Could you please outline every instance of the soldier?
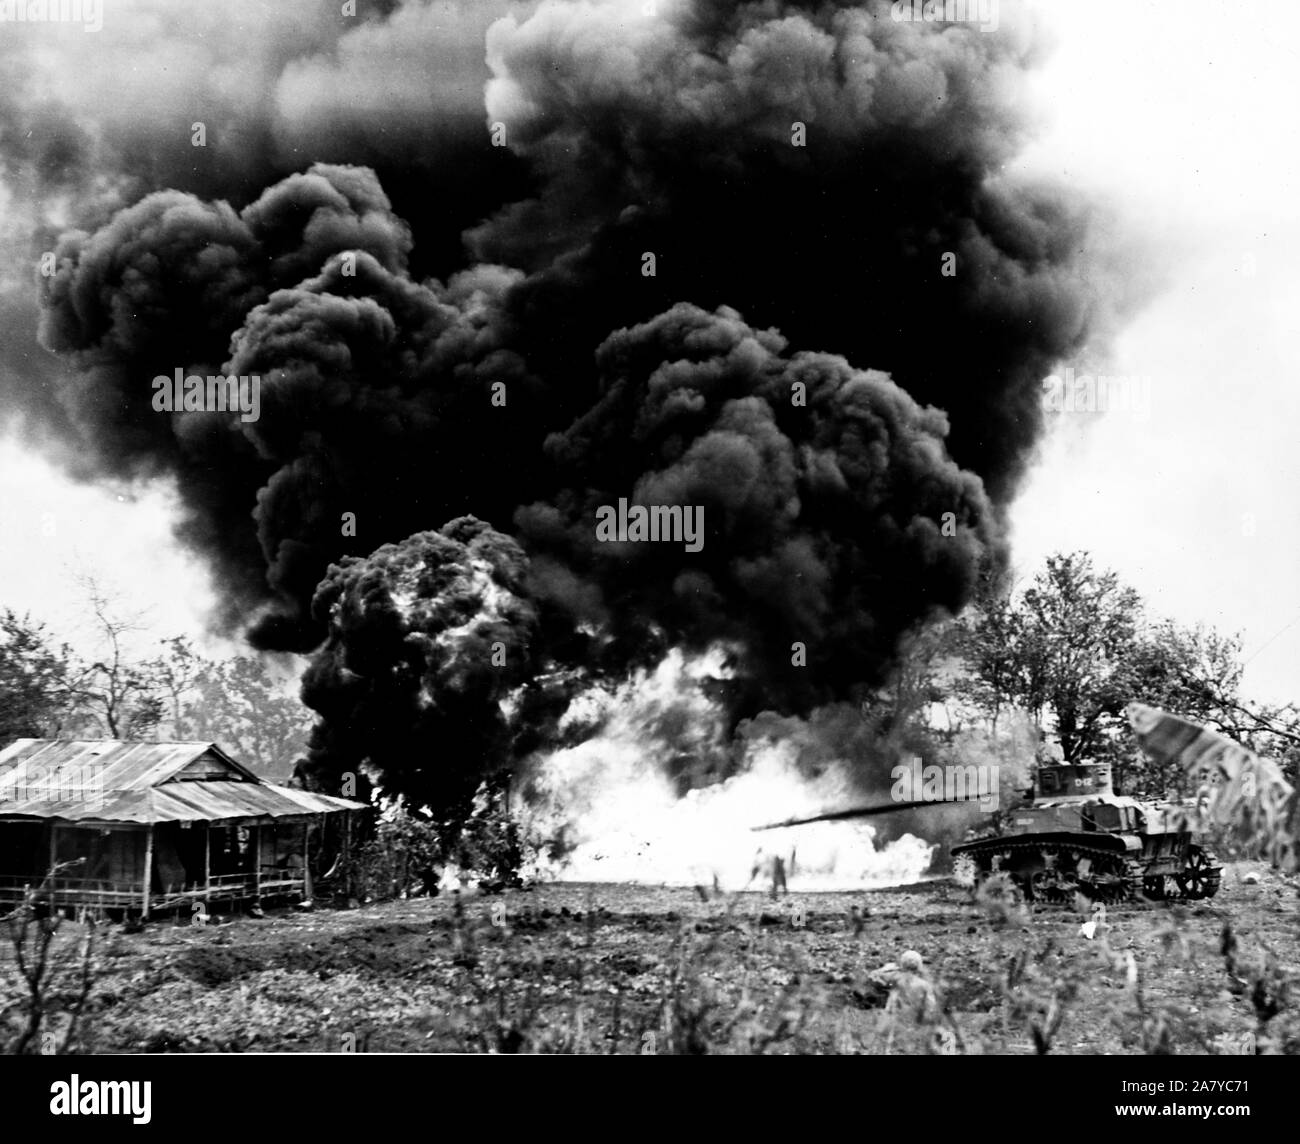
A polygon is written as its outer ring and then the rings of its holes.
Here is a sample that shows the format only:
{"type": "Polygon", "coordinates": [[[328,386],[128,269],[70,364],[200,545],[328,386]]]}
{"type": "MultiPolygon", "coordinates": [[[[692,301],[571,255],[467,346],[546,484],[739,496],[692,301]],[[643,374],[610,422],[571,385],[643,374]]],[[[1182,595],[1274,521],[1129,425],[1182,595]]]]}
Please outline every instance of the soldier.
{"type": "Polygon", "coordinates": [[[794,872],[794,853],[792,849],[788,870],[785,859],[780,855],[769,853],[760,847],[755,855],[750,878],[751,883],[761,875],[765,877],[770,876],[772,881],[771,896],[774,901],[778,898],[778,890],[788,896],[787,873],[792,876],[794,872]]]}
{"type": "Polygon", "coordinates": [[[1064,764],[1064,758],[1063,751],[1058,741],[1054,739],[1045,731],[1039,731],[1039,743],[1036,753],[1036,762],[1040,765],[1056,766],[1064,764]]]}

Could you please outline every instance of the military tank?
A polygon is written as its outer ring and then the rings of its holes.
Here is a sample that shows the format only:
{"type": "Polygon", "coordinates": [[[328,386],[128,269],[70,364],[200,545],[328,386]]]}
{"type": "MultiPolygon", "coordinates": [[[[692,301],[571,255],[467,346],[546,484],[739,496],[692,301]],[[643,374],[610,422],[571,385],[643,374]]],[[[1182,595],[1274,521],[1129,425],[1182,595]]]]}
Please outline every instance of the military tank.
{"type": "MultiPolygon", "coordinates": [[[[953,858],[970,862],[977,885],[996,873],[1009,874],[1030,900],[1072,903],[1077,893],[1096,901],[1203,899],[1215,896],[1221,884],[1221,868],[1214,854],[1197,840],[1198,808],[1184,804],[1143,802],[1114,794],[1109,764],[1047,762],[1039,759],[1036,785],[1023,804],[1013,807],[1000,824],[952,848],[953,858]]],[[[847,820],[945,805],[931,802],[905,802],[858,807],[754,827],[765,831],[823,821],[847,820]]]]}
{"type": "Polygon", "coordinates": [[[1206,899],[1218,892],[1222,869],[1211,851],[1195,840],[1196,808],[1176,803],[1147,803],[1114,794],[1109,766],[1103,763],[1039,765],[1033,798],[1009,811],[999,831],[951,847],[954,858],[972,861],[977,884],[998,872],[1010,875],[1030,900],[1071,902],[1076,894],[1107,903],[1135,899],[1206,899]]]}

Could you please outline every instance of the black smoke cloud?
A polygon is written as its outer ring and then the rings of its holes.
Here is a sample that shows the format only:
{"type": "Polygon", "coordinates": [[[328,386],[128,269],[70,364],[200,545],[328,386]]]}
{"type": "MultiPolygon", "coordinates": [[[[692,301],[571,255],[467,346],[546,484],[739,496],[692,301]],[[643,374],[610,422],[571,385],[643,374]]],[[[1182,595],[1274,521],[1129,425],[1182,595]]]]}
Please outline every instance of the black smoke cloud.
{"type": "MultiPolygon", "coordinates": [[[[115,478],[175,477],[182,507],[181,538],[211,558],[225,597],[227,618],[292,577],[280,569],[293,558],[306,528],[323,528],[318,512],[282,531],[276,523],[296,515],[283,501],[296,499],[298,510],[311,508],[299,487],[314,479],[311,444],[320,433],[295,427],[293,401],[304,400],[303,417],[321,416],[329,395],[314,403],[289,381],[269,384],[265,399],[273,407],[261,433],[241,432],[237,423],[203,413],[159,414],[153,410],[151,378],[179,369],[202,375],[230,372],[257,352],[249,351],[286,298],[309,293],[313,280],[301,280],[340,250],[358,251],[366,278],[402,269],[411,239],[369,171],[321,166],[277,184],[241,212],[176,191],[157,192],[120,212],[96,233],[69,232],[56,245],[57,272],[47,280],[40,340],[76,365],[59,392],[63,408],[82,440],[82,463],[115,478]],[[234,330],[242,330],[233,362],[227,362],[234,330]],[[276,450],[294,432],[293,446],[276,450]]],[[[308,599],[326,564],[319,563],[316,576],[301,588],[308,599]]]]}
{"type": "Polygon", "coordinates": [[[338,776],[319,762],[365,759],[387,793],[399,793],[452,819],[463,817],[485,772],[512,757],[517,718],[506,718],[506,706],[530,679],[537,616],[524,590],[528,560],[517,543],[470,516],[394,545],[384,545],[367,558],[348,558],[332,569],[313,604],[332,633],[303,678],[303,700],[332,715],[315,729],[312,746],[317,765],[304,776],[322,786],[333,786],[338,776]]]}
{"type": "MultiPolygon", "coordinates": [[[[259,103],[230,82],[190,92],[163,144],[135,79],[99,131],[83,111],[57,174],[83,225],[58,239],[58,274],[44,285],[43,343],[63,358],[58,380],[16,400],[76,450],[83,475],[175,479],[184,511],[179,535],[212,563],[225,625],[251,618],[255,643],[345,661],[349,629],[329,602],[351,575],[334,562],[427,533],[469,513],[526,551],[530,663],[536,671],[620,673],[671,646],[726,641],[740,669],[737,713],[804,711],[882,676],[900,633],[935,610],[961,606],[981,564],[1003,558],[1002,518],[1040,433],[1039,379],[1087,336],[1096,301],[1086,258],[1087,210],[1059,189],[1015,183],[1001,173],[1022,143],[1020,79],[1039,51],[1032,36],[1005,13],[1001,30],[892,23],[886,3],[542,0],[487,27],[490,6],[401,4],[356,27],[321,15],[306,34],[286,27],[245,61],[215,25],[212,43],[185,51],[218,55],[266,97],[259,103]],[[667,544],[608,551],[594,543],[594,508],[622,497],[705,506],[706,545],[695,557],[667,544]],[[262,418],[254,423],[151,411],[149,379],[177,368],[262,375],[262,418]],[[187,126],[204,113],[245,144],[192,155],[187,126]],[[472,98],[476,44],[487,54],[485,106],[472,98]],[[505,124],[509,148],[490,146],[490,123],[505,124]],[[808,668],[792,667],[792,642],[807,644],[808,668]],[[507,405],[490,403],[492,383],[506,383],[507,405]],[[657,275],[643,276],[643,253],[656,254],[657,275]]],[[[352,716],[348,671],[318,670],[306,693],[325,720],[318,751],[338,753],[332,728],[352,716]]]]}
{"type": "Polygon", "coordinates": [[[954,459],[981,477],[999,504],[1013,494],[1041,430],[1040,383],[1054,361],[1082,340],[1095,299],[1077,272],[1076,255],[1085,243],[1088,208],[1060,189],[1014,184],[999,175],[1023,141],[1021,81],[1039,51],[1022,26],[994,36],[963,27],[895,23],[884,3],[721,3],[665,4],[673,18],[628,23],[626,5],[550,4],[526,22],[502,21],[489,31],[488,116],[511,126],[514,144],[546,177],[541,194],[508,207],[469,236],[476,255],[530,270],[516,304],[531,319],[526,342],[530,360],[543,373],[568,359],[571,345],[597,343],[612,329],[648,319],[684,299],[709,310],[728,305],[759,326],[775,325],[796,346],[843,354],[856,365],[884,371],[918,400],[949,412],[954,459]],[[647,250],[657,254],[657,278],[637,278],[638,258],[647,250]],[[956,277],[939,275],[946,253],[956,255],[956,277]],[[794,124],[806,127],[807,146],[792,146],[794,124]]]}
{"type": "Polygon", "coordinates": [[[710,313],[682,303],[647,323],[612,334],[595,354],[604,395],[588,413],[547,442],[547,453],[569,488],[552,501],[522,509],[516,518],[533,554],[537,593],[568,606],[579,624],[599,628],[624,646],[684,646],[699,652],[717,641],[736,647],[739,676],[756,687],[744,706],[801,709],[845,694],[847,682],[875,682],[904,631],[930,608],[958,609],[970,593],[978,566],[995,553],[993,513],[980,481],[946,455],[947,418],[935,408],[922,408],[883,373],[855,370],[843,357],[807,352],[788,356],[780,333],[751,329],[733,309],[710,313]],[[610,543],[597,540],[593,527],[596,510],[625,496],[637,504],[703,508],[703,548],[692,554],[680,543],[610,543]]]}
{"type": "Polygon", "coordinates": [[[461,233],[528,188],[521,158],[505,149],[483,147],[482,89],[488,77],[482,46],[487,26],[512,8],[510,0],[367,0],[348,18],[334,0],[230,0],[218,6],[184,6],[168,0],[115,0],[100,32],[9,23],[0,44],[0,171],[4,192],[0,222],[0,380],[6,400],[0,418],[56,455],[72,475],[85,480],[138,467],[136,459],[106,460],[63,408],[68,369],[42,352],[36,336],[38,313],[31,269],[70,227],[95,232],[119,212],[162,188],[246,206],[276,182],[317,162],[372,166],[397,213],[419,227],[411,265],[418,274],[448,274],[464,265],[461,233]],[[192,147],[192,125],[200,121],[207,130],[206,147],[192,147]]]}

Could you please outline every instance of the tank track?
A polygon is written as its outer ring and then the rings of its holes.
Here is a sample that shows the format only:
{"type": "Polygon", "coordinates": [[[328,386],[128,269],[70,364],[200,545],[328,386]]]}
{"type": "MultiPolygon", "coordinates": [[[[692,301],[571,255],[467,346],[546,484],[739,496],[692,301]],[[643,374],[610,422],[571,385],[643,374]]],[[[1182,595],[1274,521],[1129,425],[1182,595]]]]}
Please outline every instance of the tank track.
{"type": "MultiPolygon", "coordinates": [[[[1088,875],[1081,879],[1072,872],[1060,872],[1050,865],[1025,879],[1011,875],[1030,901],[1070,903],[1077,892],[1094,901],[1120,902],[1143,898],[1150,900],[1197,900],[1214,896],[1220,886],[1221,870],[1210,851],[1195,846],[1193,860],[1177,875],[1145,875],[1145,865],[1139,858],[1109,850],[1068,843],[1041,844],[1031,840],[1019,841],[1009,840],[971,854],[977,860],[982,857],[999,859],[1014,851],[1054,855],[1068,850],[1078,861],[1089,859],[1091,866],[1088,875]]],[[[981,867],[977,876],[978,885],[994,872],[981,867]]]]}

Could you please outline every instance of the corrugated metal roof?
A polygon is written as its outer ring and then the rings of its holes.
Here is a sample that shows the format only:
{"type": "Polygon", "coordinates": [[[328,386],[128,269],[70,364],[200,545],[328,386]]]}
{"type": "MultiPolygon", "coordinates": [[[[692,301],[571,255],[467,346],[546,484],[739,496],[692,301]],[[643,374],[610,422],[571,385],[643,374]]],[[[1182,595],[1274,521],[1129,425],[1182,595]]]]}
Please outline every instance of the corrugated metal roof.
{"type": "Polygon", "coordinates": [[[310,815],[334,813],[345,810],[364,809],[364,803],[267,784],[242,782],[193,781],[167,784],[146,790],[109,793],[102,798],[41,800],[0,804],[0,816],[11,819],[22,818],[56,819],[67,822],[144,824],[179,821],[242,823],[299,818],[310,815]]]}
{"type": "Polygon", "coordinates": [[[255,774],[239,764],[214,743],[202,741],[146,742],[107,740],[82,740],[19,739],[0,752],[0,796],[7,787],[45,785],[52,787],[74,787],[92,781],[97,788],[107,791],[139,790],[155,786],[173,776],[194,760],[209,753],[251,781],[259,781],[255,774]]]}
{"type": "Polygon", "coordinates": [[[234,761],[212,742],[141,743],[117,741],[72,741],[24,739],[0,752],[0,817],[54,819],[71,822],[143,824],[174,821],[243,822],[282,819],[366,808],[360,802],[268,784],[234,761]],[[186,766],[206,753],[232,768],[228,779],[175,779],[186,766]]]}

